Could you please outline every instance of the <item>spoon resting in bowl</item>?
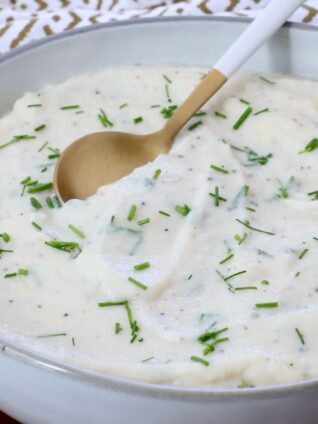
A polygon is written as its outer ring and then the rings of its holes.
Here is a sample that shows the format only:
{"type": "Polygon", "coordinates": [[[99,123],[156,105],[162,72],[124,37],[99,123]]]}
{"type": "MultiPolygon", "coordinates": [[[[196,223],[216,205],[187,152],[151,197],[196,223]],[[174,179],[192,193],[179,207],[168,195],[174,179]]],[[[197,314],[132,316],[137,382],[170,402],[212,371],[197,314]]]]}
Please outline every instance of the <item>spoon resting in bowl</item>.
{"type": "Polygon", "coordinates": [[[56,165],[54,176],[54,189],[61,202],[65,202],[71,199],[85,199],[96,192],[99,187],[117,180],[133,171],[134,169],[154,160],[158,155],[169,152],[176,136],[181,129],[191,118],[224,84],[269,37],[280,28],[285,21],[304,0],[271,0],[269,4],[236,41],[203,79],[182,105],[177,108],[173,115],[162,129],[151,134],[141,135],[110,131],[99,132],[87,135],[79,139],[66,148],[56,165]]]}

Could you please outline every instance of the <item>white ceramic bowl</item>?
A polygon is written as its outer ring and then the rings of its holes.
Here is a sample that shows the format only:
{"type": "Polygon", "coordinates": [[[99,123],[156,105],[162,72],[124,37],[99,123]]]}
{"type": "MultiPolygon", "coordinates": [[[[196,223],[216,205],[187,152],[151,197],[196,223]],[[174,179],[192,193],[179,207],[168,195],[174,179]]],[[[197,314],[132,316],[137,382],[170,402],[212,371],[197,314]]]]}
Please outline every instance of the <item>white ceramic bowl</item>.
{"type": "MultiPolygon", "coordinates": [[[[252,424],[265,424],[297,423],[316,424],[318,420],[318,379],[301,383],[264,388],[231,390],[185,389],[134,382],[95,373],[49,360],[3,340],[0,340],[0,409],[24,423],[31,424],[106,424],[173,424],[252,424]]],[[[249,21],[201,17],[197,18],[169,18],[100,25],[71,32],[29,45],[1,57],[0,62],[0,114],[7,112],[15,101],[27,91],[40,89],[44,84],[60,82],[73,76],[102,69],[108,66],[131,64],[176,64],[199,65],[211,67],[222,53],[244,29],[249,21]]],[[[318,30],[304,25],[287,25],[252,58],[247,65],[248,70],[263,72],[278,72],[313,77],[318,76],[318,57],[317,52],[318,30]]]]}

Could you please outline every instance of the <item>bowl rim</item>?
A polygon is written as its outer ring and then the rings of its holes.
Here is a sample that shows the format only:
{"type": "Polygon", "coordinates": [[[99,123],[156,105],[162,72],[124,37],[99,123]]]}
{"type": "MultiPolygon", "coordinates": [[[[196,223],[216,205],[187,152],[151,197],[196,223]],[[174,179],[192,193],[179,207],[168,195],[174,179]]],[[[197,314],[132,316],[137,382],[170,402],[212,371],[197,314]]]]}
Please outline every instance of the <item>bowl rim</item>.
{"type": "MultiPolygon", "coordinates": [[[[228,389],[215,387],[208,388],[204,387],[187,387],[150,383],[118,377],[68,364],[53,359],[44,354],[35,353],[30,349],[20,346],[0,338],[0,353],[33,367],[39,367],[47,371],[64,375],[102,388],[106,387],[114,391],[165,399],[173,399],[199,401],[224,400],[239,400],[248,398],[259,399],[288,396],[300,390],[308,391],[318,386],[318,377],[302,381],[282,384],[263,386],[252,388],[232,388],[228,389]]],[[[13,50],[3,53],[0,57],[0,65],[28,52],[56,41],[91,32],[112,28],[131,27],[143,25],[174,23],[178,24],[203,21],[210,22],[233,23],[250,23],[253,19],[248,17],[206,16],[175,16],[173,17],[161,17],[145,18],[138,20],[126,20],[102,23],[83,27],[30,42],[13,50]]],[[[293,23],[287,22],[284,27],[305,31],[318,32],[318,26],[302,23],[293,23]]]]}

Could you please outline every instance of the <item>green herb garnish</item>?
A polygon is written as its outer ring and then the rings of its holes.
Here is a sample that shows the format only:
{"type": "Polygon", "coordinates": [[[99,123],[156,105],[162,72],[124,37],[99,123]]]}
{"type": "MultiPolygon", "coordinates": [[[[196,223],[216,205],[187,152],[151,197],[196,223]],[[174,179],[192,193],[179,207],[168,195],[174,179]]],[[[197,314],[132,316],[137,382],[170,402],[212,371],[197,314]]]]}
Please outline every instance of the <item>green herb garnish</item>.
{"type": "Polygon", "coordinates": [[[268,79],[262,76],[259,76],[260,79],[265,82],[271,85],[275,85],[277,83],[272,81],[271,81],[268,79]]]}
{"type": "Polygon", "coordinates": [[[33,207],[34,208],[38,210],[42,208],[42,206],[40,202],[34,197],[31,197],[30,200],[30,202],[33,207]]]}
{"type": "Polygon", "coordinates": [[[52,337],[67,336],[67,333],[54,333],[56,334],[52,334],[42,335],[38,336],[38,338],[48,338],[52,337]]]}
{"type": "Polygon", "coordinates": [[[98,118],[103,126],[106,127],[112,127],[114,126],[112,122],[109,119],[103,109],[100,109],[100,113],[98,114],[98,118]]]}
{"type": "Polygon", "coordinates": [[[212,169],[218,172],[225,174],[230,174],[228,173],[231,172],[226,169],[222,167],[219,167],[215,165],[211,164],[210,167],[212,169]]]}
{"type": "Polygon", "coordinates": [[[28,193],[36,193],[41,192],[47,190],[51,190],[53,187],[53,183],[51,182],[47,183],[41,183],[33,185],[28,189],[28,193]]]}
{"type": "Polygon", "coordinates": [[[268,303],[259,303],[254,306],[257,308],[274,308],[278,307],[278,302],[270,302],[268,303]]]}
{"type": "Polygon", "coordinates": [[[161,169],[157,169],[154,173],[152,178],[153,180],[157,180],[159,177],[161,173],[161,169]]]}
{"type": "Polygon", "coordinates": [[[177,105],[170,105],[170,106],[163,108],[160,112],[165,119],[170,119],[173,115],[176,109],[177,109],[177,105]]]}
{"type": "Polygon", "coordinates": [[[133,120],[135,124],[137,124],[143,121],[143,118],[140,116],[133,119],[133,120]]]}
{"type": "Polygon", "coordinates": [[[120,324],[121,323],[116,322],[115,325],[115,334],[116,334],[120,333],[123,329],[120,324]]]}
{"type": "Polygon", "coordinates": [[[195,362],[200,363],[205,366],[209,366],[209,361],[206,360],[197,356],[191,356],[191,358],[190,359],[195,362]]]}
{"type": "Polygon", "coordinates": [[[39,126],[34,129],[35,132],[38,132],[44,130],[46,128],[46,124],[43,124],[39,126]]]}
{"type": "Polygon", "coordinates": [[[274,233],[262,230],[251,226],[249,222],[250,221],[244,220],[246,221],[242,221],[238,219],[236,219],[236,221],[245,226],[245,227],[250,229],[251,230],[262,233],[269,235],[275,235],[274,233]]]}
{"type": "Polygon", "coordinates": [[[303,259],[303,258],[307,253],[309,250],[308,248],[304,249],[299,255],[298,259],[301,259],[299,260],[303,259]]]}
{"type": "Polygon", "coordinates": [[[71,231],[73,231],[76,235],[82,239],[84,239],[86,237],[84,233],[78,229],[78,228],[71,224],[69,224],[68,227],[71,231]]]}
{"type": "Polygon", "coordinates": [[[234,131],[235,130],[238,130],[250,115],[253,111],[253,109],[250,105],[244,112],[233,126],[234,131]]]}
{"type": "Polygon", "coordinates": [[[162,215],[169,217],[172,216],[170,214],[161,210],[157,211],[162,215]]]}
{"type": "Polygon", "coordinates": [[[227,116],[224,114],[220,112],[216,111],[214,113],[215,116],[225,119],[227,119],[227,116]]]}
{"type": "Polygon", "coordinates": [[[45,244],[49,246],[58,250],[64,251],[69,253],[74,251],[75,250],[79,249],[79,244],[76,242],[55,241],[51,241],[49,242],[45,241],[45,244]]]}
{"type": "MultiPolygon", "coordinates": [[[[184,216],[186,216],[190,213],[191,209],[188,205],[184,204],[183,206],[177,205],[175,208],[176,211],[180,214],[184,216]]],[[[162,211],[159,211],[159,213],[162,213],[162,211]]]]}
{"type": "Polygon", "coordinates": [[[26,106],[29,108],[36,107],[42,107],[42,104],[31,104],[26,106]]]}
{"type": "Polygon", "coordinates": [[[147,218],[140,220],[136,223],[141,226],[142,225],[144,225],[150,223],[150,218],[147,218]]]}
{"type": "Polygon", "coordinates": [[[134,219],[137,209],[137,207],[134,203],[130,208],[127,218],[128,221],[132,221],[134,219]]]}
{"type": "Polygon", "coordinates": [[[242,243],[246,240],[247,236],[247,233],[244,233],[243,236],[241,236],[238,234],[235,235],[234,238],[238,243],[239,245],[244,244],[242,243]]]}
{"type": "Polygon", "coordinates": [[[163,76],[163,77],[170,85],[172,82],[170,78],[168,78],[168,75],[167,77],[164,73],[163,76]]]}
{"type": "Polygon", "coordinates": [[[35,222],[31,222],[32,225],[36,230],[41,231],[42,231],[42,227],[35,222]]]}
{"type": "Polygon", "coordinates": [[[150,267],[150,263],[149,262],[145,262],[134,266],[134,270],[136,271],[140,271],[146,269],[150,267]]]}
{"type": "Polygon", "coordinates": [[[255,113],[254,112],[254,116],[257,116],[263,113],[269,112],[269,108],[264,108],[266,109],[263,109],[255,113]]]}
{"type": "Polygon", "coordinates": [[[313,151],[314,150],[318,148],[318,138],[314,138],[306,145],[305,149],[299,152],[300,154],[304,153],[308,153],[313,151]]]}
{"type": "Polygon", "coordinates": [[[240,287],[235,287],[234,290],[238,291],[253,290],[257,290],[257,287],[255,286],[238,286],[240,287]]]}
{"type": "Polygon", "coordinates": [[[188,127],[188,130],[191,131],[198,127],[198,126],[202,125],[203,122],[202,121],[198,121],[194,123],[188,127]]]}
{"type": "Polygon", "coordinates": [[[68,110],[81,108],[80,107],[79,105],[65,105],[67,106],[63,106],[59,109],[64,110],[68,110]]]}
{"type": "Polygon", "coordinates": [[[5,243],[8,243],[10,241],[10,237],[8,233],[1,233],[0,236],[5,243]]]}
{"type": "Polygon", "coordinates": [[[233,258],[234,256],[234,254],[232,253],[230,254],[225,258],[218,263],[221,264],[221,265],[227,262],[233,258]]]}
{"type": "Polygon", "coordinates": [[[128,277],[128,281],[132,283],[136,286],[142,289],[142,290],[146,290],[149,288],[146,285],[137,280],[132,277],[128,277]]]}
{"type": "Polygon", "coordinates": [[[305,345],[305,340],[303,335],[298,328],[295,328],[295,331],[298,337],[299,338],[302,345],[305,345]]]}

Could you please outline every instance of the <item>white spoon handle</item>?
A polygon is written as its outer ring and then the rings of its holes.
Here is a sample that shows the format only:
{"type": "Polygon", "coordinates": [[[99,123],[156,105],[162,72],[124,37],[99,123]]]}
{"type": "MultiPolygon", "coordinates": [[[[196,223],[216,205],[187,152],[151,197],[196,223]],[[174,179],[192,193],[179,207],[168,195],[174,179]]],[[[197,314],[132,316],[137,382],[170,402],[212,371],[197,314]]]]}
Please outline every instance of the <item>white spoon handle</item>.
{"type": "Polygon", "coordinates": [[[305,0],[271,0],[267,7],[261,12],[259,17],[254,20],[254,21],[236,41],[216,64],[214,68],[219,71],[229,79],[264,42],[280,28],[288,18],[305,0]]]}

